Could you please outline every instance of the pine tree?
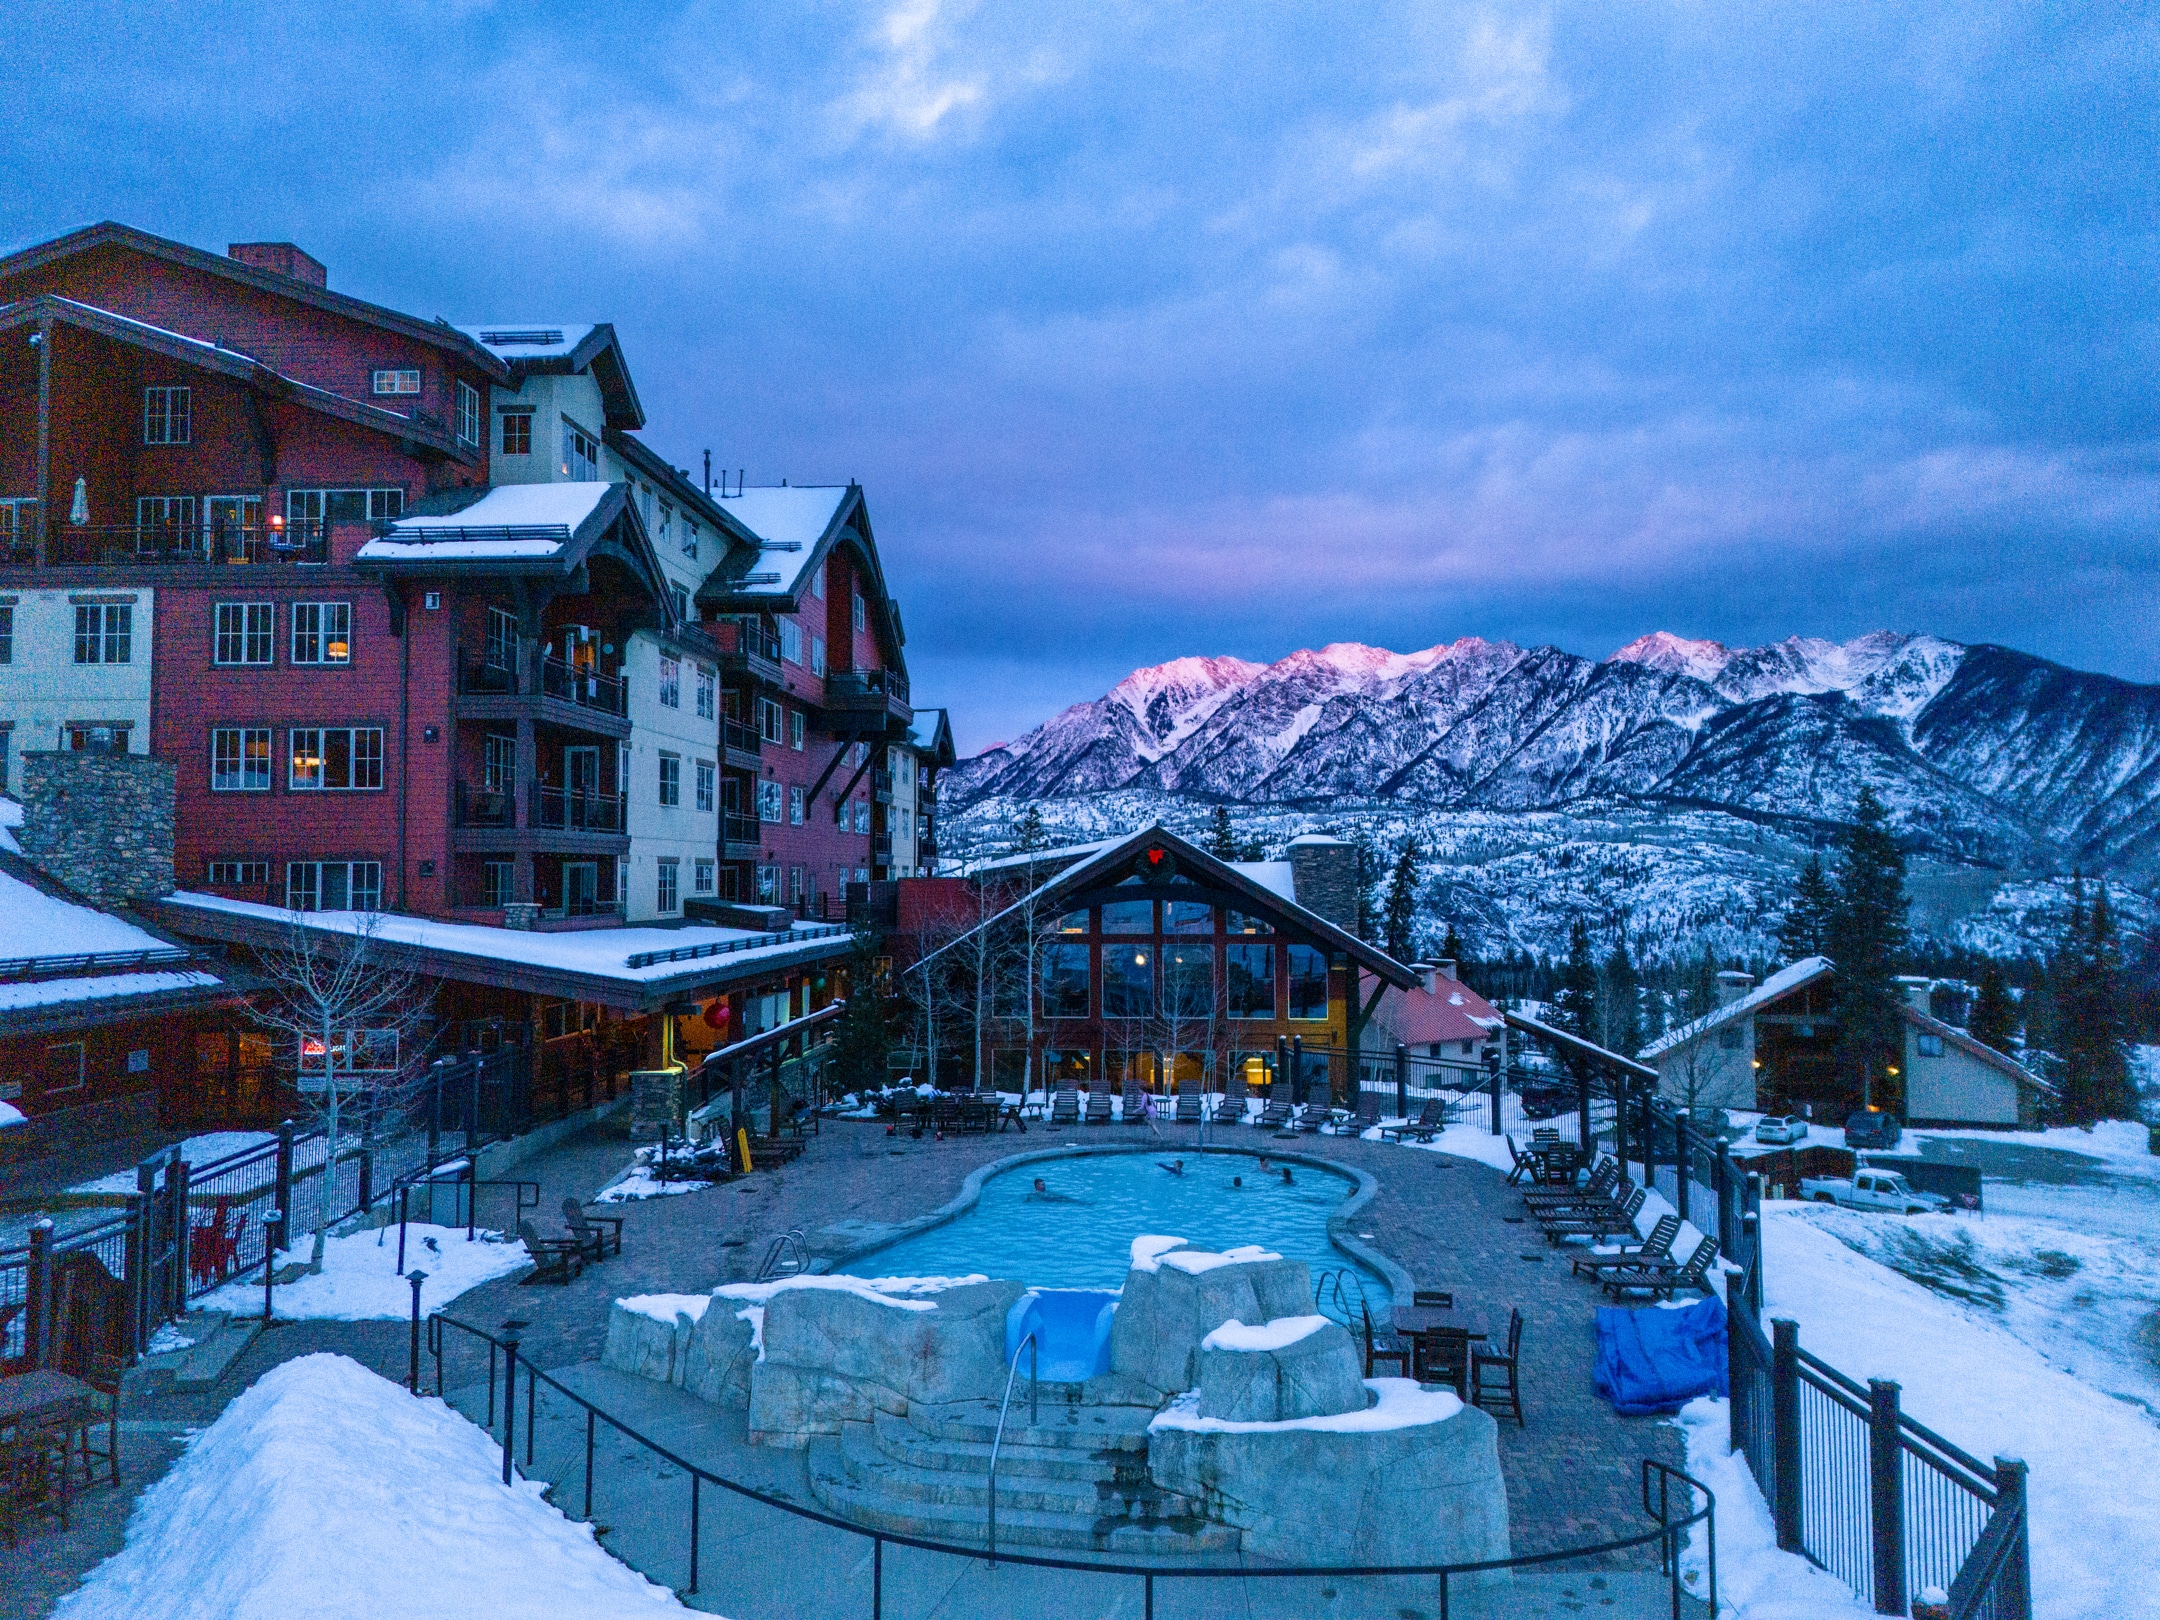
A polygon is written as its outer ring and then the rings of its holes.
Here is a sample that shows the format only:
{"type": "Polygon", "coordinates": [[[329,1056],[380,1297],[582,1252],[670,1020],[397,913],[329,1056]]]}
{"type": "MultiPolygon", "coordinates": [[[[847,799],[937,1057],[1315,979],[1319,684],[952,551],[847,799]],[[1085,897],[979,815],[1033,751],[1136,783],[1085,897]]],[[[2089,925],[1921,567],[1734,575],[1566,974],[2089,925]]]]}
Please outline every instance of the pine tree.
{"type": "Polygon", "coordinates": [[[1641,1022],[1639,978],[1623,937],[1616,940],[1612,951],[1606,960],[1598,993],[1601,1027],[1600,1045],[1631,1057],[1643,1044],[1641,1022]]]}
{"type": "Polygon", "coordinates": [[[1400,850],[1390,878],[1383,914],[1385,950],[1398,961],[1409,962],[1414,948],[1414,928],[1416,911],[1417,851],[1414,840],[1406,838],[1400,850]]]}
{"type": "Polygon", "coordinates": [[[1458,972],[1462,971],[1466,958],[1466,949],[1451,921],[1447,926],[1445,936],[1439,953],[1442,960],[1457,962],[1458,972]]]}
{"type": "Polygon", "coordinates": [[[2137,1099],[2129,1072],[2119,945],[2105,883],[2088,909],[2081,881],[2074,880],[2070,918],[2051,970],[2064,1114],[2072,1124],[2090,1124],[2107,1118],[2135,1118],[2137,1099]]]}
{"type": "Polygon", "coordinates": [[[879,943],[877,934],[866,929],[856,932],[847,966],[847,1004],[838,1021],[834,1059],[842,1085],[850,1090],[884,1086],[887,1079],[886,1066],[891,1045],[889,996],[877,970],[879,943]]]}
{"type": "Polygon", "coordinates": [[[1258,836],[1246,840],[1240,844],[1235,859],[1246,862],[1263,862],[1268,858],[1264,842],[1258,836]]]}
{"type": "Polygon", "coordinates": [[[1837,895],[1828,930],[1828,954],[1836,964],[1835,999],[1839,1022],[1839,1063],[1848,1084],[1864,1104],[1892,1107],[1901,1101],[1887,1084],[1891,1067],[1899,1067],[1903,1046],[1902,998],[1894,981],[1906,951],[1908,901],[1904,887],[1905,859],[1888,831],[1886,811],[1869,788],[1862,787],[1846,834],[1837,876],[1837,895]]]}
{"type": "Polygon", "coordinates": [[[1999,967],[1992,959],[1982,968],[1977,995],[1968,1017],[1968,1030],[1973,1038],[1997,1051],[2008,1053],[2016,1032],[2017,1012],[1999,967]]]}
{"type": "Polygon", "coordinates": [[[1684,1022],[1698,1018],[1714,1010],[1719,1005],[1718,958],[1707,946],[1689,967],[1688,977],[1682,992],[1681,1016],[1684,1022]]]}
{"type": "Polygon", "coordinates": [[[1792,901],[1779,928],[1778,953],[1780,962],[1787,965],[1811,956],[1826,954],[1832,918],[1836,909],[1837,897],[1818,854],[1811,854],[1796,880],[1792,901]]]}
{"type": "Polygon", "coordinates": [[[1014,847],[1017,852],[1032,852],[1047,847],[1047,838],[1039,807],[1031,803],[1024,810],[1014,827],[1014,847]]]}
{"type": "Polygon", "coordinates": [[[1240,857],[1228,807],[1218,804],[1213,810],[1210,834],[1206,845],[1208,852],[1223,861],[1234,861],[1240,857]]]}
{"type": "Polygon", "coordinates": [[[1568,953],[1561,971],[1561,984],[1555,999],[1555,1023],[1557,1027],[1592,1041],[1598,1038],[1598,972],[1586,922],[1579,915],[1572,924],[1568,953]]]}

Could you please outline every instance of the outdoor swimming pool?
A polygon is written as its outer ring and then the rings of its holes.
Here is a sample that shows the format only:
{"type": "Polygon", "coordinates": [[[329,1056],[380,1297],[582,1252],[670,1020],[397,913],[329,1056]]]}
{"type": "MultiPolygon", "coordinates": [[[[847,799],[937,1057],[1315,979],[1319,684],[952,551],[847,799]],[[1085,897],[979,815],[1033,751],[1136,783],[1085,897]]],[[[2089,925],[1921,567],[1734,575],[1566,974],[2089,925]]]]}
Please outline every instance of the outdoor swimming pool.
{"type": "Polygon", "coordinates": [[[1180,1157],[1171,1151],[1079,1157],[1024,1164],[988,1178],[974,1208],[936,1227],[852,1261],[843,1269],[860,1276],[985,1274],[1047,1288],[1119,1288],[1127,1275],[1133,1238],[1143,1234],[1178,1235],[1196,1248],[1216,1250],[1253,1243],[1308,1264],[1316,1283],[1324,1271],[1346,1267],[1356,1273],[1377,1316],[1390,1298],[1385,1282],[1330,1243],[1328,1219],[1357,1188],[1353,1179],[1304,1164],[1290,1166],[1294,1182],[1283,1183],[1279,1167],[1263,1174],[1256,1154],[1185,1154],[1181,1176],[1159,1167],[1180,1157]],[[1032,1190],[1038,1176],[1047,1184],[1045,1196],[1032,1190]]]}

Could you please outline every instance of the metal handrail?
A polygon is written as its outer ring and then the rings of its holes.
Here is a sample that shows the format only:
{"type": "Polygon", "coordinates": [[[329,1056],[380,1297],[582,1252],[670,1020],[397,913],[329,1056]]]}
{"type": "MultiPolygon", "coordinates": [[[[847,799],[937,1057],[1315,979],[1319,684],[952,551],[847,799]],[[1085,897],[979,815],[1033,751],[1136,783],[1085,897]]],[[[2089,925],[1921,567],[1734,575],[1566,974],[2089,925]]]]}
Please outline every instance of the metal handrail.
{"type": "Polygon", "coordinates": [[[996,1478],[1004,1428],[1020,1353],[1024,1349],[1030,1353],[1029,1427],[1036,1427],[1039,1421],[1039,1346],[1037,1334],[1031,1330],[1016,1347],[1010,1359],[1007,1381],[991,1449],[988,1468],[986,1541],[988,1561],[993,1567],[996,1562],[996,1478]]]}
{"type": "Polygon", "coordinates": [[[810,1262],[803,1228],[795,1227],[773,1238],[761,1262],[754,1281],[763,1282],[802,1274],[808,1269],[810,1262]],[[790,1251],[794,1253],[792,1269],[784,1271],[780,1268],[787,1262],[790,1251]]]}

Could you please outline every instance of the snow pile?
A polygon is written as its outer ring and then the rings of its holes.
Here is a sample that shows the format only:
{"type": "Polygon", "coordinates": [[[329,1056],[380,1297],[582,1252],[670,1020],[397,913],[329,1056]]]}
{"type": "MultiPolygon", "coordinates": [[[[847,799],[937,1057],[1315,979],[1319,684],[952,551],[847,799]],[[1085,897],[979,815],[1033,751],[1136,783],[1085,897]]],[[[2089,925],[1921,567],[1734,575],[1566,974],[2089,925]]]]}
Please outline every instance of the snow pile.
{"type": "Polygon", "coordinates": [[[1280,1255],[1257,1246],[1242,1246],[1219,1253],[1184,1248],[1185,1238],[1157,1235],[1140,1235],[1131,1244],[1131,1268],[1154,1274],[1166,1263],[1190,1275],[1198,1275],[1225,1265],[1281,1259],[1280,1255]]]}
{"type": "Polygon", "coordinates": [[[653,1294],[621,1297],[614,1302],[617,1307],[672,1326],[680,1315],[685,1315],[698,1322],[712,1303],[713,1296],[708,1294],[653,1294]]]}
{"type": "Polygon", "coordinates": [[[1248,1326],[1235,1319],[1225,1322],[1203,1338],[1200,1348],[1238,1352],[1265,1352],[1283,1349],[1322,1329],[1329,1324],[1329,1318],[1319,1315],[1278,1318],[1263,1324],[1248,1326]]]}
{"type": "Polygon", "coordinates": [[[26,1117],[21,1111],[8,1102],[0,1101],[0,1130],[27,1123],[26,1117]]]}
{"type": "MultiPolygon", "coordinates": [[[[328,1239],[322,1271],[273,1288],[274,1311],[277,1318],[355,1320],[410,1317],[412,1294],[407,1277],[397,1273],[397,1232],[394,1226],[328,1239]]],[[[445,1305],[473,1287],[520,1270],[530,1263],[524,1243],[484,1231],[468,1242],[464,1228],[414,1224],[406,1226],[406,1269],[426,1272],[421,1301],[423,1315],[445,1305]]],[[[245,1316],[261,1311],[262,1290],[259,1265],[250,1281],[243,1276],[200,1301],[199,1308],[245,1316]]],[[[280,1265],[301,1256],[289,1250],[280,1252],[280,1265]]]]}
{"type": "Polygon", "coordinates": [[[488,1616],[599,1620],[682,1611],[672,1594],[619,1563],[596,1543],[592,1531],[544,1502],[541,1483],[500,1484],[500,1451],[485,1434],[437,1400],[419,1400],[345,1357],[319,1353],[281,1364],[236,1399],[136,1505],[124,1546],[54,1610],[57,1620],[282,1620],[286,1617],[488,1616]]]}
{"type": "Polygon", "coordinates": [[[1363,1381],[1376,1398],[1373,1404],[1360,1411],[1271,1422],[1226,1420],[1199,1416],[1199,1392],[1193,1391],[1178,1395],[1150,1422],[1149,1433],[1173,1429],[1202,1432],[1245,1433],[1300,1429],[1339,1433],[1381,1432],[1446,1421],[1463,1410],[1463,1403],[1450,1389],[1426,1389],[1410,1379],[1374,1378],[1363,1381]]]}
{"type": "Polygon", "coordinates": [[[611,1204],[707,1191],[718,1183],[701,1179],[661,1180],[654,1176],[649,1166],[640,1162],[596,1195],[592,1201],[597,1204],[611,1204]]]}
{"type": "Polygon", "coordinates": [[[863,1278],[844,1274],[824,1275],[804,1274],[768,1282],[726,1284],[714,1290],[712,1297],[745,1302],[736,1313],[737,1318],[752,1324],[752,1346],[763,1360],[762,1332],[765,1306],[775,1294],[794,1288],[837,1289],[891,1307],[915,1311],[935,1310],[935,1301],[914,1297],[989,1280],[982,1274],[948,1277],[907,1277],[863,1278]]]}
{"type": "Polygon", "coordinates": [[[20,855],[20,847],[13,830],[21,825],[23,818],[23,808],[20,802],[0,794],[0,850],[20,855]]]}

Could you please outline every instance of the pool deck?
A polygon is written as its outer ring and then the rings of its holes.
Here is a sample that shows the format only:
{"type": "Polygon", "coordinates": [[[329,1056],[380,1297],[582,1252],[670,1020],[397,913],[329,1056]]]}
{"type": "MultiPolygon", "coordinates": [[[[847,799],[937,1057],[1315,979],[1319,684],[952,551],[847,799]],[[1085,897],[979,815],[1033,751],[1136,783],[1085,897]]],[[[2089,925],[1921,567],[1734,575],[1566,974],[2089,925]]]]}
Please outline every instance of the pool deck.
{"type": "MultiPolygon", "coordinates": [[[[1500,1173],[1471,1161],[1361,1138],[1306,1137],[1284,1144],[1245,1126],[1215,1130],[1214,1146],[1293,1151],[1370,1173],[1380,1186],[1354,1227],[1421,1286],[1445,1288],[1494,1335],[1504,1334],[1510,1305],[1524,1310],[1523,1375],[1527,1429],[1502,1421],[1499,1442],[1518,1554],[1630,1535],[1647,1526],[1638,1501],[1640,1458],[1683,1464],[1679,1431],[1658,1419],[1620,1418],[1590,1388],[1596,1291],[1570,1276],[1564,1259],[1521,1260],[1544,1249],[1532,1227],[1507,1224],[1523,1207],[1500,1173]]],[[[722,1188],[622,1205],[625,1251],[562,1287],[527,1287],[503,1279],[469,1291],[449,1313],[493,1330],[512,1317],[523,1318],[525,1354],[550,1371],[597,1361],[613,1298],[641,1292],[698,1292],[752,1274],[771,1237],[800,1226],[814,1254],[830,1260],[955,1199],[970,1171],[1018,1153],[1073,1141],[1193,1146],[1190,1129],[1161,1136],[1122,1126],[914,1141],[869,1122],[827,1122],[798,1163],[722,1188]]],[[[26,1536],[17,1567],[26,1579],[0,1583],[0,1618],[41,1615],[97,1561],[118,1547],[125,1506],[171,1455],[165,1438],[184,1424],[205,1423],[272,1365],[312,1351],[335,1350],[400,1380],[407,1360],[404,1323],[324,1321],[282,1325],[261,1336],[212,1391],[131,1397],[127,1415],[145,1442],[134,1454],[148,1465],[78,1518],[77,1531],[26,1536]]],[[[590,1198],[627,1164],[630,1146],[620,1126],[598,1125],[556,1144],[519,1168],[541,1183],[540,1228],[557,1230],[562,1197],[590,1198]]],[[[445,1368],[450,1386],[485,1372],[483,1359],[445,1368]]]]}

